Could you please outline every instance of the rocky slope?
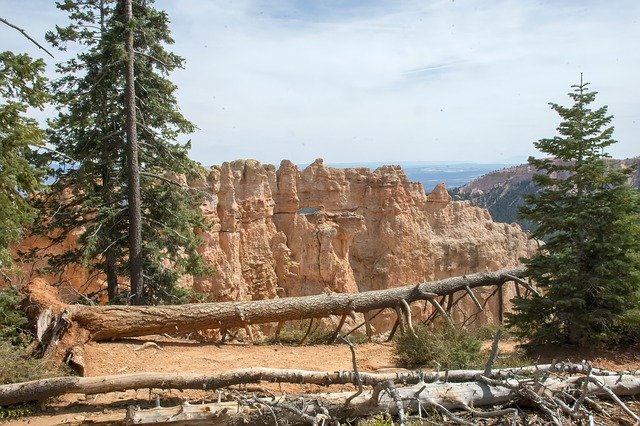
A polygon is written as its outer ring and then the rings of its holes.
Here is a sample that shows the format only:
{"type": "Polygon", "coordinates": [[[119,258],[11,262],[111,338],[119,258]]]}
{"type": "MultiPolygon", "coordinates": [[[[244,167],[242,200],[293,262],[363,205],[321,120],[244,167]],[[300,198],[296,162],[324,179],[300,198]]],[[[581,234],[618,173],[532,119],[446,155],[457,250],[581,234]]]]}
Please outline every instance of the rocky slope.
{"type": "MultiPolygon", "coordinates": [[[[277,168],[251,160],[240,160],[212,167],[206,179],[194,184],[211,195],[201,207],[212,227],[200,233],[202,240],[201,253],[216,271],[204,277],[191,277],[183,283],[218,300],[247,300],[316,294],[326,292],[350,292],[382,289],[448,277],[518,265],[520,258],[531,253],[535,247],[518,225],[499,224],[492,220],[487,210],[452,200],[442,183],[426,194],[421,184],[409,182],[399,166],[383,166],[374,171],[364,168],[337,169],[326,167],[320,159],[301,171],[287,159],[277,168]]],[[[83,275],[70,274],[67,278],[76,288],[82,288],[83,275]]]]}
{"type": "MultiPolygon", "coordinates": [[[[531,224],[517,219],[518,209],[522,204],[524,195],[533,193],[537,190],[531,178],[537,172],[533,167],[527,164],[523,164],[514,167],[498,170],[484,175],[461,187],[452,189],[450,192],[454,200],[468,200],[474,205],[488,209],[495,221],[505,223],[518,223],[525,230],[531,229],[531,224]]],[[[629,179],[630,185],[640,189],[640,156],[622,160],[614,159],[607,160],[611,168],[624,168],[634,166],[638,167],[629,179]]]]}

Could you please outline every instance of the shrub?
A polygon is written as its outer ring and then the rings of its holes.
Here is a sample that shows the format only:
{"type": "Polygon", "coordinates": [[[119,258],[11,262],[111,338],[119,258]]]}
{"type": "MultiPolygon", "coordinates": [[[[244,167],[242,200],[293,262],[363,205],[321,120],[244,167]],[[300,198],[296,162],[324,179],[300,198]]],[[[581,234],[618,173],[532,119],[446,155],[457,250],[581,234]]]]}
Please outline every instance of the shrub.
{"type": "Polygon", "coordinates": [[[0,342],[0,358],[2,361],[0,364],[0,384],[7,384],[27,381],[54,376],[55,372],[50,369],[45,360],[31,357],[26,348],[18,346],[14,346],[7,342],[0,342]]]}
{"type": "Polygon", "coordinates": [[[31,339],[26,328],[28,321],[20,309],[20,297],[17,291],[13,289],[4,289],[0,291],[0,343],[8,342],[10,345],[19,346],[26,344],[31,339]]]}
{"type": "Polygon", "coordinates": [[[410,368],[428,365],[433,367],[436,362],[441,368],[452,369],[468,368],[481,365],[483,361],[483,356],[481,352],[481,340],[471,332],[448,326],[439,330],[429,330],[426,326],[420,325],[415,328],[417,337],[408,333],[397,338],[395,342],[395,357],[399,366],[410,368]]]}
{"type": "MultiPolygon", "coordinates": [[[[26,347],[31,341],[32,336],[25,326],[29,323],[20,308],[20,294],[14,289],[0,290],[0,361],[0,384],[5,384],[19,382],[60,375],[63,371],[51,368],[45,360],[33,358],[26,347]]],[[[10,415],[5,412],[0,412],[0,417],[10,415]]]]}

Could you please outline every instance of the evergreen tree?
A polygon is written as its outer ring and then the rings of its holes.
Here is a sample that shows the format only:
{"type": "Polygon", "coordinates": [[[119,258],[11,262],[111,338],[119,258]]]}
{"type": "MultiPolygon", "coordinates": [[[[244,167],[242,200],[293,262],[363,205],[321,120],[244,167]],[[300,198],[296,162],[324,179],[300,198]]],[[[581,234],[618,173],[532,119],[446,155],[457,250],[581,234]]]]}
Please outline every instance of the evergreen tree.
{"type": "Polygon", "coordinates": [[[553,157],[539,159],[529,158],[529,163],[542,173],[533,177],[540,191],[525,198],[526,204],[520,211],[521,217],[537,224],[531,238],[547,241],[534,256],[525,261],[529,275],[543,291],[541,296],[515,299],[515,313],[509,316],[510,324],[520,336],[530,338],[535,343],[571,343],[610,342],[620,337],[618,326],[627,314],[640,306],[640,194],[626,183],[631,170],[609,170],[603,159],[609,157],[605,149],[615,142],[612,138],[613,127],[609,125],[613,117],[607,114],[607,106],[590,109],[597,93],[589,91],[588,84],[581,81],[569,95],[573,101],[573,106],[566,107],[553,103],[549,104],[563,119],[558,128],[559,136],[542,139],[535,143],[537,149],[553,157]]]}
{"type": "Polygon", "coordinates": [[[28,108],[43,108],[47,99],[46,80],[43,75],[45,63],[41,60],[34,60],[27,55],[5,51],[0,53],[0,272],[13,267],[9,246],[19,240],[24,225],[30,224],[37,212],[28,204],[27,197],[39,188],[42,171],[33,166],[34,153],[31,147],[43,144],[43,134],[36,121],[26,116],[28,108]]]}
{"type": "Polygon", "coordinates": [[[164,46],[172,43],[166,13],[152,8],[153,1],[133,2],[133,20],[128,22],[123,1],[103,0],[64,0],[57,7],[68,12],[71,23],[47,34],[47,40],[64,51],[69,42],[83,46],[76,57],[57,66],[61,77],[53,83],[59,114],[50,124],[50,140],[61,154],[55,172],[57,178],[44,202],[52,219],[42,231],[52,238],[52,243],[60,243],[71,233],[79,234],[77,245],[61,254],[49,257],[49,265],[54,270],[60,270],[70,263],[81,264],[107,278],[109,301],[117,300],[119,277],[127,276],[129,251],[129,183],[126,172],[126,136],[125,75],[127,58],[126,43],[129,28],[133,31],[136,119],[140,176],[143,253],[143,267],[146,285],[141,291],[145,303],[176,302],[176,281],[182,273],[199,274],[205,269],[197,250],[198,242],[194,229],[205,227],[198,206],[200,202],[198,193],[189,190],[180,180],[183,176],[194,178],[202,173],[202,168],[187,157],[189,145],[175,142],[179,136],[194,131],[194,126],[178,111],[174,85],[167,78],[168,73],[182,65],[183,59],[167,51],[164,46]]]}

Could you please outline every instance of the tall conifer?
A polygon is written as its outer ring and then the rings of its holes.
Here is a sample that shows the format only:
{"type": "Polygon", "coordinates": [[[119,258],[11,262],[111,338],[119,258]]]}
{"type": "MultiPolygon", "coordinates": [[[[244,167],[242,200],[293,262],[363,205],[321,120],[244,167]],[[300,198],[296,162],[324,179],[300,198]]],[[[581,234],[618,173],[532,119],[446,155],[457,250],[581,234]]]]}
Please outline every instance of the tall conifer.
{"type": "Polygon", "coordinates": [[[153,1],[133,2],[133,19],[127,23],[123,1],[103,0],[64,0],[57,7],[69,13],[70,24],[47,34],[47,40],[64,51],[70,42],[81,47],[77,56],[57,66],[62,77],[53,83],[59,114],[50,124],[50,140],[61,154],[55,172],[57,178],[46,200],[51,220],[44,231],[58,244],[71,233],[79,234],[77,245],[49,259],[50,267],[58,271],[70,262],[82,264],[107,279],[109,300],[117,300],[119,284],[128,273],[130,226],[128,193],[131,185],[126,173],[126,140],[125,76],[127,57],[126,43],[128,30],[133,32],[136,121],[137,132],[143,248],[142,253],[145,284],[140,298],[129,302],[156,303],[175,300],[177,280],[182,273],[201,273],[205,268],[197,251],[198,242],[194,229],[205,226],[198,208],[199,194],[188,189],[179,179],[196,177],[203,169],[187,157],[189,145],[176,142],[179,136],[192,132],[195,128],[178,110],[175,94],[176,87],[167,77],[170,72],[182,65],[183,59],[164,48],[172,42],[166,13],[153,8],[153,1]]]}
{"type": "Polygon", "coordinates": [[[543,290],[543,296],[515,300],[515,314],[509,317],[510,323],[520,336],[531,338],[537,343],[566,342],[581,344],[600,341],[614,341],[618,336],[617,325],[632,310],[638,308],[640,300],[640,201],[639,192],[628,185],[627,179],[632,170],[609,170],[604,161],[608,156],[605,149],[616,141],[612,139],[611,116],[607,114],[607,106],[591,109],[596,96],[582,80],[569,95],[573,101],[573,106],[566,107],[553,103],[549,105],[563,118],[558,128],[559,136],[542,139],[535,143],[536,148],[552,157],[538,159],[531,157],[528,162],[541,172],[533,177],[540,190],[525,198],[526,204],[520,211],[521,217],[538,225],[531,237],[546,241],[538,252],[525,262],[530,275],[543,290]]]}

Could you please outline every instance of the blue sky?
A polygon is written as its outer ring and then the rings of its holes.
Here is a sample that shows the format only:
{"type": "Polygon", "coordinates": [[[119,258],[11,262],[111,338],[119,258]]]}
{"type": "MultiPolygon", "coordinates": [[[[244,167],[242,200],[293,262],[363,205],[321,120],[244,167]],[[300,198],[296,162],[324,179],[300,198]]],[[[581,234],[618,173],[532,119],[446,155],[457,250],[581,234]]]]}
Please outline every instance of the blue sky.
{"type": "MultiPolygon", "coordinates": [[[[156,0],[156,6],[168,11],[175,42],[172,50],[186,58],[186,67],[171,76],[179,88],[180,110],[200,128],[192,136],[192,157],[206,165],[242,158],[277,164],[284,158],[306,164],[321,156],[328,163],[427,161],[524,162],[528,155],[536,155],[532,142],[555,135],[558,118],[547,102],[567,104],[570,85],[579,81],[581,71],[599,94],[597,104],[608,104],[619,143],[610,148],[614,158],[640,155],[640,90],[637,75],[640,68],[640,2],[633,0],[594,1],[474,0],[390,1],[236,0],[156,0]]],[[[42,41],[44,31],[66,22],[64,14],[56,10],[52,0],[0,0],[0,15],[27,30],[34,37],[42,41]]],[[[0,26],[1,48],[40,54],[14,30],[0,26]]],[[[63,53],[55,53],[58,60],[66,58],[63,53]]]]}

